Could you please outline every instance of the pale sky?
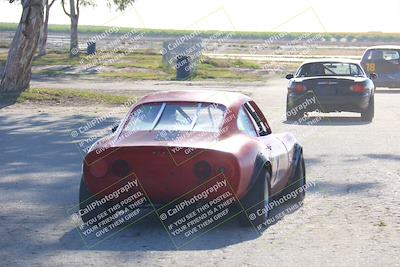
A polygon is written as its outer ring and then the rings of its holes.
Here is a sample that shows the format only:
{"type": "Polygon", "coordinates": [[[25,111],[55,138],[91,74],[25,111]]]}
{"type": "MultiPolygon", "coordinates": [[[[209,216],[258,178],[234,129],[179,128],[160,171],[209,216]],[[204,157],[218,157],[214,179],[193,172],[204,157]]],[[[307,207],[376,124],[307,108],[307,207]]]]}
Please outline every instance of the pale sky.
{"type": "MultiPolygon", "coordinates": [[[[400,32],[400,0],[328,0],[249,0],[245,1],[233,0],[136,0],[135,5],[124,12],[116,12],[114,8],[109,9],[104,3],[107,1],[100,1],[97,7],[91,7],[81,8],[80,25],[102,25],[147,28],[170,29],[232,30],[251,31],[271,31],[334,32],[365,32],[369,31],[400,32]]],[[[10,4],[4,0],[0,0],[0,22],[19,22],[21,9],[20,4],[10,4]]],[[[60,4],[61,0],[57,0],[59,3],[55,3],[50,15],[50,24],[69,24],[69,19],[63,12],[60,4]]]]}

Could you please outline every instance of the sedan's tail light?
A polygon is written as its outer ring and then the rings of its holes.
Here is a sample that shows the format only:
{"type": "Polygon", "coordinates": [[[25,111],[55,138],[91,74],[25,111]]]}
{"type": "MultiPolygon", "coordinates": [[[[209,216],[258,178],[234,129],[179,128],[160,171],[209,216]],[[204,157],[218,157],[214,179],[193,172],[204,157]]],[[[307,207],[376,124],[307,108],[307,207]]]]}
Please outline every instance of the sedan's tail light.
{"type": "Polygon", "coordinates": [[[294,88],[294,91],[297,93],[301,93],[305,91],[305,86],[302,84],[296,84],[294,88]]]}
{"type": "Polygon", "coordinates": [[[295,83],[292,83],[288,89],[291,91],[295,92],[296,93],[302,93],[306,91],[306,87],[301,83],[293,82],[295,83]]]}
{"type": "Polygon", "coordinates": [[[351,90],[356,93],[363,93],[365,91],[365,87],[364,84],[360,83],[356,83],[352,86],[351,90]]]}

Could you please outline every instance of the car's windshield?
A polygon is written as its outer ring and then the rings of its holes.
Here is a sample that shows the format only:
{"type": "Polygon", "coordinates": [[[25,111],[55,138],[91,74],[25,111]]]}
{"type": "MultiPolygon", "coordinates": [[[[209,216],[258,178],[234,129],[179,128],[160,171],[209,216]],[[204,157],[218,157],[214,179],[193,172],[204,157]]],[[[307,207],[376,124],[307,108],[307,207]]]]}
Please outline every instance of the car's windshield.
{"type": "Polygon", "coordinates": [[[299,70],[297,74],[298,77],[303,77],[324,76],[362,76],[364,75],[361,69],[357,64],[351,63],[329,62],[318,62],[314,63],[308,63],[303,65],[299,70]]]}
{"type": "Polygon", "coordinates": [[[181,103],[171,102],[164,103],[150,103],[141,105],[134,110],[130,115],[127,122],[124,127],[123,131],[160,131],[164,130],[171,131],[193,131],[218,132],[223,120],[226,108],[222,105],[206,103],[180,102],[181,103]]]}

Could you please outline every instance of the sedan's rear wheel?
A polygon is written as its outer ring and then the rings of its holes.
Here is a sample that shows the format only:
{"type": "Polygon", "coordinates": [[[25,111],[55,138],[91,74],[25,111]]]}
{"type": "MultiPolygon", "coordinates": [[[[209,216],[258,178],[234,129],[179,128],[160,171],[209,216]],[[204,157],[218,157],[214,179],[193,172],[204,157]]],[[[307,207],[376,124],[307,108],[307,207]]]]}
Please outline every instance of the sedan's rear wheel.
{"type": "Polygon", "coordinates": [[[289,103],[289,99],[287,96],[286,107],[286,117],[287,121],[293,121],[303,118],[305,114],[305,112],[297,110],[294,110],[294,106],[293,108],[289,103]]]}
{"type": "Polygon", "coordinates": [[[374,116],[374,97],[372,96],[369,102],[369,104],[367,110],[361,113],[361,117],[363,121],[371,122],[373,120],[374,116]]]}

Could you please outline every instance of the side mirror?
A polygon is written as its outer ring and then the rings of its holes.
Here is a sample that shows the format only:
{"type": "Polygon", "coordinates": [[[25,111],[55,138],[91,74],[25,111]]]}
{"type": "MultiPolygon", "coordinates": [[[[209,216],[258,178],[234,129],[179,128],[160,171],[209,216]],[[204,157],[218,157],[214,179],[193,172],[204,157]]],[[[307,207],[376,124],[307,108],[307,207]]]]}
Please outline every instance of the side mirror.
{"type": "Polygon", "coordinates": [[[294,75],[292,74],[287,74],[286,77],[286,79],[290,80],[290,79],[294,78],[294,75]]]}
{"type": "Polygon", "coordinates": [[[115,133],[118,127],[118,125],[116,125],[111,128],[112,133],[115,133]]]}
{"type": "Polygon", "coordinates": [[[377,78],[377,74],[375,73],[371,73],[370,75],[370,79],[374,80],[375,79],[377,78]]]}

